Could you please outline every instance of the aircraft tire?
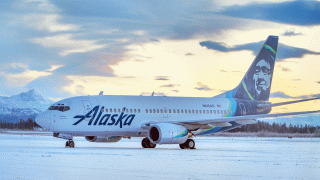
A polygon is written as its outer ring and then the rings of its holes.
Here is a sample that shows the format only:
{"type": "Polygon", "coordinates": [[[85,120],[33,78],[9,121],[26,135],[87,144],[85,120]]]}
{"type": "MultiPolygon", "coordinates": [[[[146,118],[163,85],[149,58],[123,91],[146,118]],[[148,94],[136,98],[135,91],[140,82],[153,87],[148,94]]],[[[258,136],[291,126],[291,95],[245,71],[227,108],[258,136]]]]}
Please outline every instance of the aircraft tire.
{"type": "Polygon", "coordinates": [[[68,140],[65,145],[65,147],[70,147],[69,142],[68,140]]]}
{"type": "Polygon", "coordinates": [[[181,149],[185,149],[185,145],[183,144],[179,144],[179,145],[181,149]]]}
{"type": "Polygon", "coordinates": [[[193,139],[188,139],[185,143],[181,144],[179,144],[180,148],[183,149],[195,149],[195,143],[193,139]]]}
{"type": "Polygon", "coordinates": [[[144,138],[141,143],[142,147],[144,148],[148,148],[148,144],[146,138],[144,138]]]}
{"type": "Polygon", "coordinates": [[[74,141],[70,141],[69,144],[72,149],[73,147],[74,149],[75,145],[74,141]]]}
{"type": "Polygon", "coordinates": [[[193,139],[188,139],[186,142],[187,147],[191,149],[195,149],[195,143],[193,139]]]}
{"type": "Polygon", "coordinates": [[[145,148],[155,148],[156,146],[156,144],[153,144],[148,138],[144,138],[141,143],[142,147],[145,148]]]}

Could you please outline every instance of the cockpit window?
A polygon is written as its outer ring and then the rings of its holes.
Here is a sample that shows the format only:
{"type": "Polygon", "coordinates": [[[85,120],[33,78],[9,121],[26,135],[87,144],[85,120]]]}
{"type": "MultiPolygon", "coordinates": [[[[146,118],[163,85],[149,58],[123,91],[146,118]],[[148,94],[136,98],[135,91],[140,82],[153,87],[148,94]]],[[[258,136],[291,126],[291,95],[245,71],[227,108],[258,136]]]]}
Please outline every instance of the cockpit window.
{"type": "Polygon", "coordinates": [[[70,110],[70,107],[68,106],[51,106],[47,109],[50,110],[56,110],[64,112],[70,110]]]}

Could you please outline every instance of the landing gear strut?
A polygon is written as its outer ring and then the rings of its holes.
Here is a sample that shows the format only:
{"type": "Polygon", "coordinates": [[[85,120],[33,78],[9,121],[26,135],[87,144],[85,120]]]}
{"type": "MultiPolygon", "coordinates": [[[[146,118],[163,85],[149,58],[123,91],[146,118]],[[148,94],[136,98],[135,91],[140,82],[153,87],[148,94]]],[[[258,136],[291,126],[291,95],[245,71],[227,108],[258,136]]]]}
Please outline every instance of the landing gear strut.
{"type": "Polygon", "coordinates": [[[73,140],[71,138],[68,142],[67,140],[65,147],[67,147],[74,148],[75,146],[75,144],[73,140]]]}
{"type": "Polygon", "coordinates": [[[141,143],[142,147],[145,148],[155,148],[156,146],[156,144],[153,144],[147,137],[143,139],[141,143]]]}
{"type": "Polygon", "coordinates": [[[181,144],[179,144],[180,148],[183,149],[195,149],[195,143],[193,139],[188,139],[185,143],[181,144]]]}

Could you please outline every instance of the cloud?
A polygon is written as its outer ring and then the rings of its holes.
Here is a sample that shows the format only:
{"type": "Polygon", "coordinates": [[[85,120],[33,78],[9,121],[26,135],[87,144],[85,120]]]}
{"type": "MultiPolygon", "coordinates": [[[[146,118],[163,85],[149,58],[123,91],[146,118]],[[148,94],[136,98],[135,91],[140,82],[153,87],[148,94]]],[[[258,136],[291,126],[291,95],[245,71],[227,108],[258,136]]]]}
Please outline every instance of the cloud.
{"type": "Polygon", "coordinates": [[[293,97],[288,95],[283,92],[275,92],[270,94],[270,98],[293,98],[293,97]]]}
{"type": "Polygon", "coordinates": [[[198,87],[193,88],[200,91],[212,91],[214,90],[208,87],[208,86],[203,84],[200,82],[198,82],[197,85],[198,87]]]}
{"type": "Polygon", "coordinates": [[[320,1],[288,1],[290,2],[272,3],[254,3],[240,6],[236,5],[227,7],[222,11],[218,13],[220,14],[239,18],[254,19],[263,20],[276,22],[295,25],[302,25],[307,26],[320,24],[319,18],[320,16],[320,1]]]}
{"type": "Polygon", "coordinates": [[[282,67],[282,71],[286,72],[290,72],[292,70],[288,68],[282,67]]]}
{"type": "Polygon", "coordinates": [[[34,89],[49,98],[55,98],[53,99],[60,98],[67,98],[73,95],[67,91],[66,91],[64,87],[69,86],[67,85],[73,84],[73,81],[69,79],[62,75],[58,75],[52,74],[52,75],[40,77],[32,81],[25,86],[28,89],[34,89]]]}
{"type": "Polygon", "coordinates": [[[283,92],[273,92],[275,93],[271,93],[270,96],[272,98],[281,98],[296,99],[303,99],[316,98],[320,98],[320,94],[315,94],[307,95],[299,96],[295,97],[291,96],[288,95],[283,92]]]}
{"type": "MultiPolygon", "coordinates": [[[[237,51],[248,50],[252,51],[256,56],[258,53],[264,42],[264,41],[257,42],[240,45],[239,45],[232,47],[227,47],[224,43],[208,41],[202,41],[204,42],[200,42],[200,45],[208,48],[222,52],[233,52],[237,51]]],[[[320,55],[320,52],[315,52],[304,49],[286,45],[279,43],[278,46],[277,55],[276,60],[279,61],[284,59],[293,58],[300,58],[307,54],[320,55]]]]}
{"type": "Polygon", "coordinates": [[[194,54],[192,53],[186,53],[185,56],[194,56],[194,54]]]}
{"type": "Polygon", "coordinates": [[[157,76],[156,75],[155,80],[165,81],[169,80],[169,77],[167,76],[157,76]]]}
{"type": "Polygon", "coordinates": [[[301,33],[296,33],[293,31],[287,31],[283,33],[280,35],[285,36],[299,36],[304,34],[301,33]]]}
{"type": "Polygon", "coordinates": [[[71,24],[67,24],[59,23],[58,20],[61,19],[61,16],[56,14],[33,14],[29,15],[26,15],[23,19],[25,23],[25,24],[38,30],[46,30],[53,33],[54,32],[71,31],[75,31],[79,29],[79,26],[71,24]]]}
{"type": "Polygon", "coordinates": [[[51,48],[55,48],[60,49],[61,52],[59,53],[61,56],[65,56],[70,54],[73,53],[82,53],[92,51],[106,47],[106,45],[96,43],[99,41],[95,40],[78,40],[74,39],[74,35],[70,34],[63,34],[61,35],[57,35],[49,37],[40,38],[36,38],[32,40],[32,42],[37,43],[45,47],[51,48]]]}
{"type": "Polygon", "coordinates": [[[180,86],[180,84],[169,84],[160,86],[161,87],[172,88],[178,86],[180,86]]]}
{"type": "Polygon", "coordinates": [[[0,71],[0,74],[7,79],[7,86],[14,87],[21,87],[41,77],[52,75],[52,71],[53,71],[63,66],[59,65],[55,65],[51,66],[51,68],[44,71],[31,70],[28,65],[21,63],[11,63],[8,67],[1,70],[3,71],[0,71]]]}

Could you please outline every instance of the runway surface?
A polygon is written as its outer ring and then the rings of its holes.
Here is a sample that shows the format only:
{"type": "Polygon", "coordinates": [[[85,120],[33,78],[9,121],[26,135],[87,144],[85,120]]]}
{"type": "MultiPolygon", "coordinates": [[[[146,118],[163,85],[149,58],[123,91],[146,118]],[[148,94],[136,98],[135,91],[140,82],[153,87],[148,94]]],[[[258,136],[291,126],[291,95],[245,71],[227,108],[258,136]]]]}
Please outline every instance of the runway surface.
{"type": "Polygon", "coordinates": [[[28,133],[0,134],[0,179],[123,179],[244,179],[320,179],[320,138],[257,138],[245,137],[241,138],[217,137],[198,137],[194,139],[196,143],[196,150],[181,150],[178,145],[159,145],[154,149],[142,149],[141,144],[141,139],[124,139],[116,143],[94,143],[88,142],[82,137],[75,137],[76,148],[64,148],[65,140],[39,134],[28,133]]]}

